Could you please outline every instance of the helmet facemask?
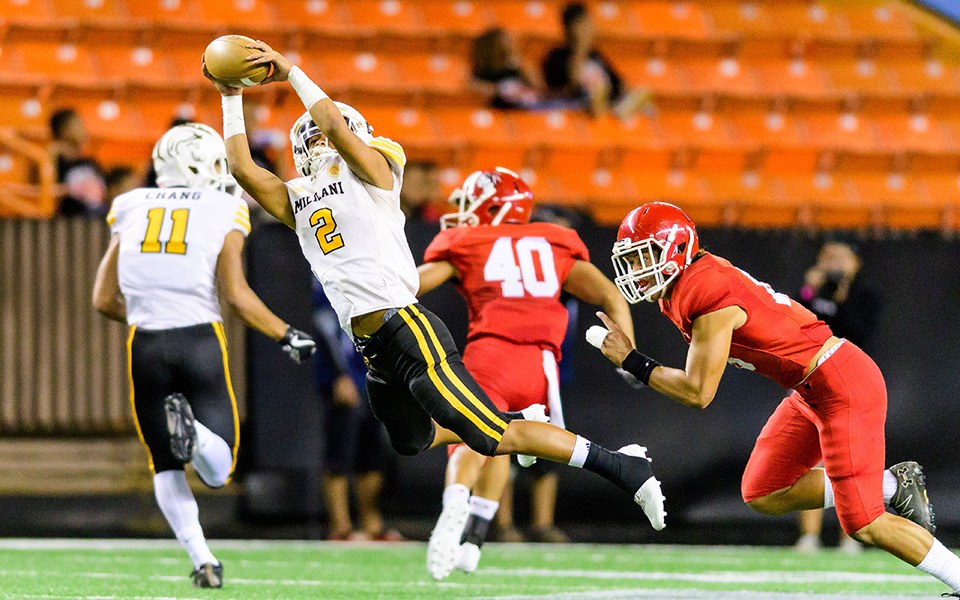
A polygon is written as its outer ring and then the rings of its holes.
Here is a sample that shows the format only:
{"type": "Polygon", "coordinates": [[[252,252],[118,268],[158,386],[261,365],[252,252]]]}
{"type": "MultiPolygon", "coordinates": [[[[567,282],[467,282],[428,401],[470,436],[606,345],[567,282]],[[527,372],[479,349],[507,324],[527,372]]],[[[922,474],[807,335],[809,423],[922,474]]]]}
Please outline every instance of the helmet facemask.
{"type": "Polygon", "coordinates": [[[641,301],[653,302],[659,299],[657,295],[668,287],[693,258],[693,245],[685,242],[678,248],[674,241],[679,228],[675,226],[663,242],[652,237],[637,241],[630,238],[624,238],[617,241],[613,246],[612,260],[615,270],[615,283],[629,304],[635,304],[641,301]]]}
{"type": "MultiPolygon", "coordinates": [[[[300,176],[308,177],[316,174],[322,161],[337,153],[336,149],[315,123],[308,110],[298,118],[291,129],[290,137],[295,167],[300,176]],[[316,138],[320,139],[311,146],[311,142],[316,138]]],[[[344,119],[348,127],[352,131],[366,143],[373,139],[372,133],[373,129],[358,111],[348,105],[338,102],[334,102],[344,119]]]]}
{"type": "Polygon", "coordinates": [[[240,192],[237,182],[230,174],[228,169],[225,144],[219,134],[208,126],[195,123],[190,123],[174,127],[165,133],[155,145],[152,154],[158,187],[175,187],[208,188],[236,194],[240,192]]]}

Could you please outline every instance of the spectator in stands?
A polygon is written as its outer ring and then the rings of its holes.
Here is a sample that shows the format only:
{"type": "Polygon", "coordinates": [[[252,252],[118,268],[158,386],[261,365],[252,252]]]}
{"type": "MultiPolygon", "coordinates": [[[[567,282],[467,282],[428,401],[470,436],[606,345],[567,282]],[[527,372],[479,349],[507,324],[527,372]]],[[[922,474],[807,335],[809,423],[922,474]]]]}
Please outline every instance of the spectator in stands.
{"type": "Polygon", "coordinates": [[[586,5],[581,2],[573,2],[566,5],[561,13],[565,39],[564,44],[551,50],[543,61],[542,70],[548,93],[548,98],[566,102],[567,106],[583,108],[597,118],[611,112],[620,118],[627,118],[649,101],[649,92],[638,90],[628,90],[624,85],[620,76],[609,62],[595,47],[595,32],[594,23],[586,5]]]}
{"type": "Polygon", "coordinates": [[[489,104],[492,108],[537,110],[546,107],[544,101],[543,85],[538,73],[526,67],[516,48],[513,38],[507,31],[498,26],[487,30],[473,41],[472,50],[472,76],[474,85],[483,93],[489,97],[489,104]]]}
{"type": "Polygon", "coordinates": [[[106,197],[111,200],[122,194],[141,186],[142,182],[132,167],[123,165],[111,168],[106,174],[105,178],[106,190],[106,197]]]}
{"type": "Polygon", "coordinates": [[[410,160],[406,164],[400,198],[400,206],[407,219],[416,219],[430,223],[436,223],[446,209],[437,207],[437,202],[440,198],[440,188],[438,168],[435,162],[410,160]]]}
{"type": "MultiPolygon", "coordinates": [[[[799,301],[827,324],[837,337],[844,337],[865,350],[876,325],[882,302],[880,293],[861,280],[860,273],[862,263],[855,245],[841,241],[827,241],[820,250],[816,263],[806,272],[804,284],[799,293],[799,301]]],[[[814,509],[798,513],[798,522],[801,535],[795,545],[796,550],[803,552],[814,552],[820,548],[823,513],[823,509],[814,509]]],[[[857,552],[861,550],[860,544],[841,531],[840,548],[848,552],[857,552]]]]}
{"type": "Polygon", "coordinates": [[[319,351],[314,362],[317,388],[326,405],[325,426],[326,430],[324,492],[328,517],[328,539],[337,541],[360,540],[399,541],[403,539],[399,532],[385,527],[379,504],[385,471],[391,458],[383,426],[373,415],[366,397],[366,370],[362,358],[345,332],[340,328],[337,316],[318,281],[313,281],[314,320],[319,351]],[[355,530],[350,515],[350,496],[351,484],[357,500],[359,528],[355,530]]]}
{"type": "Polygon", "coordinates": [[[105,216],[109,209],[106,194],[106,186],[103,170],[95,159],[84,154],[88,136],[83,121],[74,109],[65,108],[54,112],[50,119],[50,128],[52,139],[49,151],[56,169],[57,181],[61,186],[61,193],[58,210],[59,214],[71,216],[78,215],[98,217],[105,216]]]}

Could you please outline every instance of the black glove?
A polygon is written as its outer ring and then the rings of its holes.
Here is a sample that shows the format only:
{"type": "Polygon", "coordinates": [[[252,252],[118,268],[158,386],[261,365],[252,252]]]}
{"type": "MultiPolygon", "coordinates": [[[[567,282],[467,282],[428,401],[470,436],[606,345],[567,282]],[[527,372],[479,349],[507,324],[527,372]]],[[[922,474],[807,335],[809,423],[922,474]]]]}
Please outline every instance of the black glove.
{"type": "Polygon", "coordinates": [[[316,344],[312,337],[303,332],[292,327],[288,326],[287,330],[282,339],[278,342],[283,350],[289,355],[292,360],[299,364],[307,360],[316,350],[316,344]]]}

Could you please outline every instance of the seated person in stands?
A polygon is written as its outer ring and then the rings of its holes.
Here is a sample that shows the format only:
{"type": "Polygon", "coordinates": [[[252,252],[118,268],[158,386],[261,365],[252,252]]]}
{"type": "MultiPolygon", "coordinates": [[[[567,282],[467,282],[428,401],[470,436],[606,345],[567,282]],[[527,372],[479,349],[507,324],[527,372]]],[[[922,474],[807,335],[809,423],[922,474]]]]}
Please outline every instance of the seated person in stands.
{"type": "Polygon", "coordinates": [[[509,33],[502,28],[496,27],[487,30],[472,42],[472,76],[474,85],[490,98],[489,104],[492,108],[537,110],[543,107],[542,83],[536,72],[526,68],[509,33]]]}
{"type": "Polygon", "coordinates": [[[51,158],[55,166],[60,195],[58,213],[64,215],[106,216],[109,208],[106,196],[106,186],[103,169],[95,159],[83,153],[88,137],[84,124],[78,113],[74,109],[65,108],[54,112],[50,119],[50,128],[52,140],[49,150],[51,158]]]}
{"type": "Polygon", "coordinates": [[[649,95],[646,91],[626,89],[620,76],[609,62],[595,47],[595,28],[591,15],[583,2],[574,2],[565,6],[562,12],[562,18],[565,40],[563,45],[555,48],[548,53],[542,64],[543,76],[546,83],[548,98],[565,102],[568,107],[586,109],[592,116],[599,117],[611,112],[620,118],[627,118],[649,101],[649,95]]]}

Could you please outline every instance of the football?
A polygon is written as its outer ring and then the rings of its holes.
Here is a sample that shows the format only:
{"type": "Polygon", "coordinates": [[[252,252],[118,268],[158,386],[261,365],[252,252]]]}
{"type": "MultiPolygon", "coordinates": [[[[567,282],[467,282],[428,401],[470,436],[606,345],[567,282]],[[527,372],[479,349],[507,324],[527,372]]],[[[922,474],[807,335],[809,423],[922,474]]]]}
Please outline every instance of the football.
{"type": "Polygon", "coordinates": [[[246,60],[247,56],[258,51],[246,46],[256,40],[240,35],[226,35],[213,40],[206,48],[203,55],[205,64],[210,74],[224,84],[235,87],[248,87],[258,84],[272,73],[274,65],[250,65],[246,60]]]}

